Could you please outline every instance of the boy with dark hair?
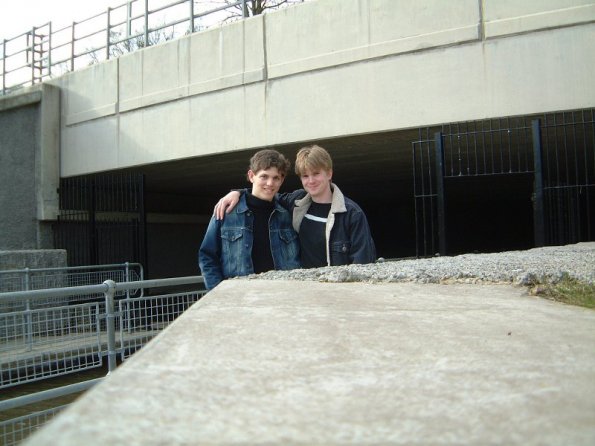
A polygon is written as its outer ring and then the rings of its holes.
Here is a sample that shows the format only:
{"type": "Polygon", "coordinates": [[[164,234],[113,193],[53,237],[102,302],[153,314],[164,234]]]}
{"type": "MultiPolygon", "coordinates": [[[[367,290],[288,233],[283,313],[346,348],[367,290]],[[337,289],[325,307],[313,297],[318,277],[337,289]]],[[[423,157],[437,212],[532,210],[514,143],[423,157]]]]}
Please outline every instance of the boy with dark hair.
{"type": "Polygon", "coordinates": [[[251,158],[247,178],[252,184],[252,190],[243,194],[236,209],[227,213],[221,221],[212,217],[199,250],[199,264],[207,289],[211,290],[226,278],[264,272],[272,269],[287,270],[301,267],[299,260],[299,242],[297,234],[292,228],[291,215],[284,207],[280,205],[275,197],[290,167],[290,162],[279,152],[267,149],[258,152],[251,158]]]}
{"type": "MultiPolygon", "coordinates": [[[[307,268],[342,265],[356,263],[373,263],[376,259],[376,250],[365,214],[357,204],[343,195],[337,186],[332,183],[332,159],[326,150],[319,146],[313,145],[300,149],[296,156],[295,172],[300,178],[304,188],[293,192],[279,195],[279,202],[293,213],[293,228],[300,233],[301,261],[302,267],[307,268]]],[[[221,218],[234,207],[240,197],[240,191],[232,191],[217,204],[215,212],[217,218],[221,218]]]]}

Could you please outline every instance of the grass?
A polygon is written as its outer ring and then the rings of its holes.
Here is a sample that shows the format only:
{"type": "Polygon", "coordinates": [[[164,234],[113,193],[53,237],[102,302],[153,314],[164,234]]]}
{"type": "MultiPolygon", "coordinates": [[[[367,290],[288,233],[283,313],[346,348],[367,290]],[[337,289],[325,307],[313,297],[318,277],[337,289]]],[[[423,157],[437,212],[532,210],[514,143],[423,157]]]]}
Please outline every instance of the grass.
{"type": "Polygon", "coordinates": [[[532,288],[532,294],[549,299],[564,303],[588,308],[595,309],[595,284],[588,284],[567,276],[564,276],[558,283],[551,283],[539,284],[532,288]]]}

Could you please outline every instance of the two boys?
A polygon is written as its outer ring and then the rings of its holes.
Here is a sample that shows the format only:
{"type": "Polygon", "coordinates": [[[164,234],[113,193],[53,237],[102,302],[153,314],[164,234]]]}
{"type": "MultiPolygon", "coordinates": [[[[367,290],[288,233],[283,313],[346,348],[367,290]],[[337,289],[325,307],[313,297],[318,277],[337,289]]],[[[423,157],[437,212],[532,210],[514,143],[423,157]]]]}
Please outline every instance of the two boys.
{"type": "MultiPolygon", "coordinates": [[[[354,263],[371,263],[375,261],[376,253],[374,244],[365,214],[357,204],[343,195],[338,187],[332,183],[332,159],[326,150],[319,146],[313,145],[302,148],[296,156],[295,171],[300,178],[304,189],[276,195],[275,202],[289,211],[291,216],[291,223],[294,230],[299,233],[300,259],[301,267],[308,268],[342,265],[354,263]]],[[[242,203],[249,194],[247,190],[230,192],[215,207],[215,221],[225,221],[238,210],[234,210],[239,202],[238,209],[242,207],[242,203]]],[[[201,269],[209,288],[202,262],[201,269]]]]}

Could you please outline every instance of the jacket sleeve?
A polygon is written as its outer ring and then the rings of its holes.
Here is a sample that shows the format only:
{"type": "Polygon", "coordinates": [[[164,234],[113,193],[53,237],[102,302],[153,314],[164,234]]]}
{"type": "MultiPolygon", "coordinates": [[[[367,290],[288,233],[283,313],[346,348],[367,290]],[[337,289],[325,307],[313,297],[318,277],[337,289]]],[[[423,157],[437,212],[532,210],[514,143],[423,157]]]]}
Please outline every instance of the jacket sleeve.
{"type": "Polygon", "coordinates": [[[374,263],[376,260],[376,249],[366,217],[364,213],[361,209],[357,209],[351,214],[350,229],[351,248],[350,255],[351,263],[360,264],[374,263]]]}
{"type": "Polygon", "coordinates": [[[204,279],[206,288],[210,290],[219,284],[223,279],[223,275],[221,255],[221,248],[220,227],[222,222],[217,220],[212,216],[198,253],[199,266],[204,279]]]}
{"type": "Polygon", "coordinates": [[[291,212],[293,209],[296,200],[303,198],[306,194],[306,191],[303,189],[299,189],[292,192],[280,193],[277,194],[276,197],[280,205],[286,209],[291,212]]]}

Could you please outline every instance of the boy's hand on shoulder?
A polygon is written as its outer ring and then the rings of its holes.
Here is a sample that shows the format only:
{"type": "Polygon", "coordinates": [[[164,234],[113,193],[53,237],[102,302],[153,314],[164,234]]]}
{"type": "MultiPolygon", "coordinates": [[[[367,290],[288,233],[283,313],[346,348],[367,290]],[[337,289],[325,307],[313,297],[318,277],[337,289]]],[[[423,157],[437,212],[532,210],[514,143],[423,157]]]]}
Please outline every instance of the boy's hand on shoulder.
{"type": "Polygon", "coordinates": [[[225,215],[230,213],[235,207],[239,203],[240,193],[237,191],[232,191],[218,201],[214,208],[214,212],[213,213],[217,220],[223,220],[225,215]]]}

